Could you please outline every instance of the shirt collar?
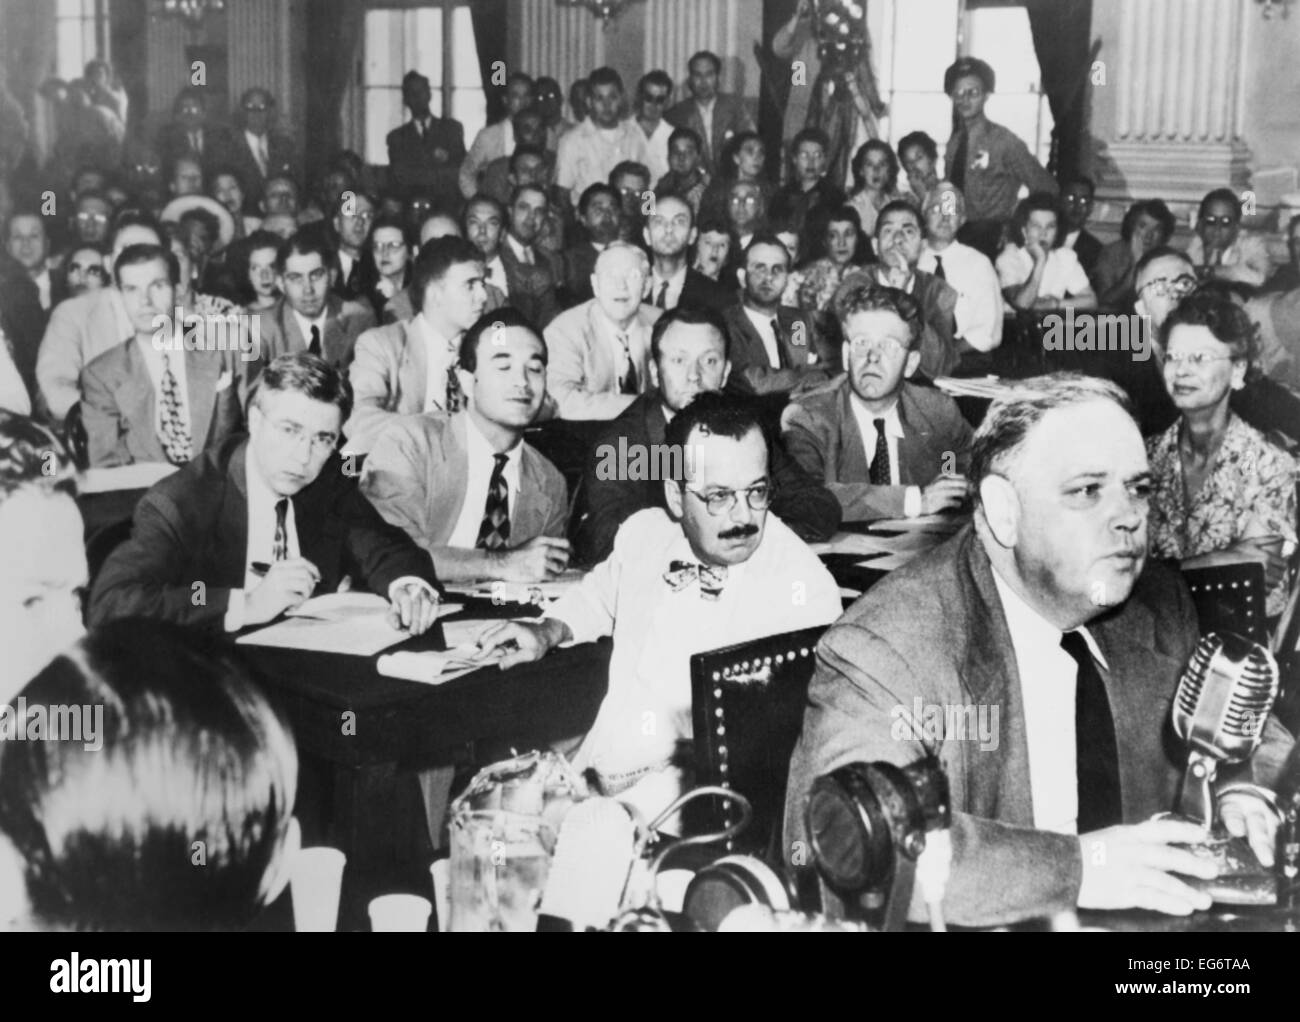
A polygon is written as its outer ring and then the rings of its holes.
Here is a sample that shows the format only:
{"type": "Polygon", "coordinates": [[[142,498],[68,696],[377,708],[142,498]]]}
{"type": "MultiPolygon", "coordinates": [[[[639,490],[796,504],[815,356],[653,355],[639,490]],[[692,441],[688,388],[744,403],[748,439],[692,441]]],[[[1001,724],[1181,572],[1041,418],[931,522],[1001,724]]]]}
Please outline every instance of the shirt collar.
{"type": "Polygon", "coordinates": [[[296,310],[291,308],[291,312],[295,318],[302,333],[305,338],[310,336],[310,329],[313,325],[319,328],[323,339],[325,331],[326,322],[328,317],[328,309],[324,310],[316,319],[308,319],[296,310]]]}
{"type": "MultiPolygon", "coordinates": [[[[1016,648],[1035,647],[1040,648],[1059,647],[1064,633],[1024,600],[1003,578],[994,565],[989,563],[1013,643],[1016,648]]],[[[1110,669],[1095,640],[1086,627],[1074,629],[1083,637],[1094,659],[1104,668],[1110,669]]]]}
{"type": "Polygon", "coordinates": [[[897,396],[890,408],[883,413],[873,412],[867,408],[860,398],[852,392],[850,398],[857,415],[869,421],[879,418],[884,420],[886,436],[901,440],[904,436],[899,409],[899,404],[897,396]]]}
{"type": "Polygon", "coordinates": [[[412,324],[425,342],[427,353],[435,355],[451,351],[452,344],[437,331],[423,314],[423,312],[419,312],[412,319],[412,324]]]}
{"type": "Polygon", "coordinates": [[[523,450],[522,436],[507,452],[497,452],[491,445],[480,429],[473,416],[464,411],[466,431],[466,446],[468,458],[477,460],[485,465],[499,453],[503,453],[507,456],[506,474],[517,490],[520,464],[523,450]]]}
{"type": "Polygon", "coordinates": [[[527,258],[527,248],[512,235],[507,231],[505,236],[507,242],[518,261],[525,262],[527,258]]]}
{"type": "Polygon", "coordinates": [[[666,278],[661,276],[656,269],[652,271],[653,285],[652,296],[657,293],[660,286],[666,281],[670,286],[670,290],[676,291],[683,287],[688,269],[687,265],[684,261],[677,272],[671,277],[666,278]]]}

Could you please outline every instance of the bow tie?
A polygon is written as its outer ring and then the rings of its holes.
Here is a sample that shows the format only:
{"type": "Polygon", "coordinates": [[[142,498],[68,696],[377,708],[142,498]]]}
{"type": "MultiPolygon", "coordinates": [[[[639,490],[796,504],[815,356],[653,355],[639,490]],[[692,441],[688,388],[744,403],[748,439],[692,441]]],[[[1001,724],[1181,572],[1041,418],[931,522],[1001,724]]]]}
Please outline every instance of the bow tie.
{"type": "Polygon", "coordinates": [[[718,600],[727,577],[727,568],[723,566],[719,567],[709,566],[681,560],[672,560],[664,578],[673,592],[679,592],[694,582],[699,582],[700,597],[707,600],[718,600]]]}

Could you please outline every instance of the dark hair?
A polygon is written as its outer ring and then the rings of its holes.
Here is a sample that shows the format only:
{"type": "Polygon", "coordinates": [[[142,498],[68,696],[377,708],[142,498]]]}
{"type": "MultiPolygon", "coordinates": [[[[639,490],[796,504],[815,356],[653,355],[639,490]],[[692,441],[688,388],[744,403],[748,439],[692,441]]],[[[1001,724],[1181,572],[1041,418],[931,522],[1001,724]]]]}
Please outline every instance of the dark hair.
{"type": "Polygon", "coordinates": [[[661,69],[654,69],[643,75],[637,85],[637,92],[638,98],[643,97],[647,87],[654,85],[668,90],[670,97],[674,89],[674,82],[667,72],[661,69]]]}
{"type": "Polygon", "coordinates": [[[907,149],[914,147],[920,147],[928,158],[932,161],[938,161],[938,150],[936,141],[924,131],[914,131],[903,136],[897,144],[897,154],[900,161],[904,160],[907,149]]]}
{"type": "Polygon", "coordinates": [[[531,90],[535,85],[533,78],[529,75],[520,71],[515,71],[508,74],[505,84],[505,89],[508,90],[509,86],[515,83],[522,82],[527,84],[531,90]]]}
{"type": "Polygon", "coordinates": [[[485,205],[491,207],[497,212],[504,225],[506,214],[505,208],[501,202],[493,196],[485,193],[479,192],[467,199],[464,206],[461,221],[462,230],[466,229],[470,211],[474,206],[485,205]]]}
{"type": "Polygon", "coordinates": [[[674,200],[684,205],[690,219],[691,226],[693,227],[695,222],[695,211],[688,198],[675,190],[667,189],[657,189],[654,193],[655,202],[657,203],[665,200],[674,200]]]}
{"type": "Polygon", "coordinates": [[[398,229],[401,233],[404,244],[411,245],[412,241],[406,218],[402,215],[390,213],[380,213],[372,223],[369,236],[372,241],[376,232],[380,229],[398,229]]]}
{"type": "Polygon", "coordinates": [[[285,242],[281,237],[269,231],[258,228],[244,239],[241,247],[250,257],[252,252],[263,249],[271,249],[277,252],[277,260],[279,250],[285,242]]]}
{"type": "Polygon", "coordinates": [[[1004,474],[1005,463],[1025,443],[1031,430],[1052,410],[1102,399],[1111,401],[1129,415],[1133,414],[1131,402],[1124,390],[1112,381],[1075,372],[1058,372],[1016,381],[1006,393],[995,398],[973,438],[968,474],[978,501],[979,485],[990,474],[1004,474]]]}
{"type": "Polygon", "coordinates": [[[1166,351],[1173,331],[1179,325],[1206,327],[1215,339],[1227,347],[1233,360],[1245,362],[1248,377],[1252,376],[1258,353],[1257,339],[1258,329],[1243,307],[1226,294],[1202,286],[1179,302],[1161,327],[1160,340],[1166,351]]]}
{"type": "Polygon", "coordinates": [[[210,236],[215,243],[220,241],[220,221],[216,215],[209,210],[201,207],[195,207],[185,211],[179,218],[178,224],[182,225],[189,221],[196,221],[206,227],[210,236]]]}
{"type": "Polygon", "coordinates": [[[47,665],[25,689],[25,699],[42,707],[95,708],[95,734],[79,740],[4,742],[0,751],[0,826],[24,860],[27,891],[37,919],[55,929],[124,931],[231,930],[245,927],[275,890],[268,889],[283,868],[297,785],[298,760],[291,728],[227,645],[178,626],[144,619],[106,623],[47,665]],[[201,867],[193,865],[199,847],[204,855],[201,867]]]}
{"type": "Polygon", "coordinates": [[[1176,229],[1176,219],[1162,199],[1140,200],[1132,204],[1126,212],[1121,223],[1121,237],[1126,242],[1130,240],[1140,217],[1146,215],[1158,221],[1161,231],[1161,245],[1166,245],[1176,229]]]}
{"type": "Polygon", "coordinates": [[[875,311],[886,311],[895,314],[907,326],[909,333],[909,351],[919,350],[923,329],[919,303],[910,295],[898,289],[880,286],[860,275],[852,275],[836,292],[833,299],[833,308],[842,333],[847,340],[846,320],[856,313],[875,311]]]}
{"type": "Polygon", "coordinates": [[[752,250],[758,246],[774,246],[785,252],[787,259],[787,269],[791,268],[793,256],[774,230],[770,229],[756,232],[744,250],[743,255],[742,265],[747,267],[748,256],[752,250]]]}
{"type": "Polygon", "coordinates": [[[876,223],[876,236],[878,237],[884,221],[887,215],[899,212],[907,212],[914,216],[920,229],[924,230],[925,221],[923,216],[913,203],[905,199],[895,199],[885,204],[878,212],[876,223]]]}
{"type": "MultiPolygon", "coordinates": [[[[698,429],[702,434],[721,436],[739,441],[756,430],[768,441],[758,412],[750,398],[721,391],[711,392],[706,391],[699,394],[684,408],[677,412],[669,423],[665,435],[665,440],[669,450],[687,451],[692,433],[698,429]]],[[[682,458],[678,469],[684,473],[686,459],[682,458]]],[[[684,477],[674,480],[684,484],[684,477]]],[[[768,444],[769,460],[772,447],[768,444]]]]}
{"type": "Polygon", "coordinates": [[[75,467],[63,444],[52,432],[29,417],[0,409],[0,503],[19,490],[30,487],[52,494],[59,493],[76,496],[75,467]]]}
{"type": "Polygon", "coordinates": [[[624,91],[623,81],[617,71],[610,67],[604,66],[593,70],[586,80],[591,91],[599,85],[615,85],[620,93],[624,91]]]}
{"type": "Polygon", "coordinates": [[[946,95],[951,95],[959,78],[973,76],[980,78],[986,92],[991,93],[995,91],[996,78],[992,67],[984,61],[978,58],[968,56],[960,58],[946,69],[943,81],[943,90],[946,95]]]}
{"type": "MultiPolygon", "coordinates": [[[[719,162],[719,176],[725,180],[733,180],[739,172],[738,162],[739,154],[744,145],[752,141],[763,143],[762,135],[755,131],[741,131],[732,136],[723,146],[721,158],[719,162]]],[[[766,147],[764,142],[765,160],[766,162],[766,147]]]]}
{"type": "Polygon", "coordinates": [[[1240,222],[1242,213],[1239,198],[1235,192],[1227,188],[1218,188],[1207,193],[1202,199],[1198,208],[1198,223],[1206,216],[1208,208],[1213,202],[1221,202],[1229,204],[1234,210],[1236,221],[1240,222]]]}
{"type": "Polygon", "coordinates": [[[431,85],[429,78],[417,70],[412,69],[407,71],[404,75],[401,81],[401,88],[404,94],[411,87],[423,83],[426,85],[431,85]]]}
{"type": "Polygon", "coordinates": [[[830,147],[829,137],[824,131],[815,127],[808,127],[799,131],[791,140],[789,146],[789,153],[792,160],[801,146],[804,142],[813,142],[821,146],[824,151],[829,151],[830,147]]]}
{"type": "Polygon", "coordinates": [[[207,180],[209,187],[214,186],[216,178],[223,176],[228,176],[235,179],[241,190],[246,191],[246,185],[242,173],[232,165],[228,164],[216,165],[207,176],[207,180]]]}
{"type": "Polygon", "coordinates": [[[646,179],[648,189],[651,182],[651,172],[644,164],[636,161],[625,160],[618,163],[610,172],[608,179],[609,184],[614,188],[616,180],[625,175],[632,175],[646,179]]]}
{"type": "Polygon", "coordinates": [[[1058,225],[1052,248],[1059,248],[1064,242],[1066,232],[1061,229],[1064,221],[1057,197],[1047,192],[1034,192],[1018,203],[1012,218],[1007,227],[1009,237],[1017,246],[1025,245],[1025,231],[1030,215],[1036,211],[1051,211],[1055,216],[1058,225]]]}
{"type": "Polygon", "coordinates": [[[348,377],[320,357],[304,351],[277,356],[261,373],[249,404],[259,401],[264,391],[300,393],[313,400],[334,405],[339,408],[342,422],[346,422],[350,415],[353,403],[353,393],[348,377]]]}
{"type": "Polygon", "coordinates": [[[899,169],[898,159],[888,144],[881,139],[870,139],[857,149],[851,163],[855,190],[861,190],[865,185],[865,161],[868,154],[874,150],[882,151],[887,158],[888,174],[883,190],[887,194],[893,192],[897,184],[899,169]]]}
{"type": "Polygon", "coordinates": [[[170,281],[174,287],[180,282],[180,267],[177,258],[169,249],[160,245],[146,244],[135,244],[126,247],[119,255],[114,265],[114,279],[120,283],[122,269],[128,266],[144,264],[160,261],[167,267],[170,281]]]}
{"type": "Polygon", "coordinates": [[[722,62],[719,56],[712,52],[704,49],[693,54],[687,62],[688,74],[692,65],[698,60],[708,60],[713,66],[714,72],[720,75],[722,70],[722,62]]]}
{"type": "Polygon", "coordinates": [[[513,174],[517,172],[517,168],[516,163],[517,159],[523,156],[534,156],[545,161],[546,159],[546,151],[540,146],[525,143],[517,144],[509,158],[508,165],[510,172],[513,174]]]}
{"type": "Polygon", "coordinates": [[[470,262],[482,263],[483,257],[479,249],[463,237],[447,235],[428,240],[421,248],[414,262],[412,273],[411,294],[416,311],[421,310],[429,285],[442,280],[454,265],[470,262]]]}
{"type": "Polygon", "coordinates": [[[126,229],[130,227],[142,227],[152,230],[161,241],[164,236],[161,224],[150,214],[144,211],[127,209],[122,211],[113,219],[112,226],[108,239],[108,250],[112,250],[119,235],[126,229]]]}
{"type": "Polygon", "coordinates": [[[187,86],[179,91],[174,99],[172,109],[173,115],[178,114],[182,105],[187,99],[194,99],[206,113],[207,108],[206,97],[203,89],[196,86],[187,86]]]}
{"type": "Polygon", "coordinates": [[[708,326],[718,331],[724,341],[724,357],[729,354],[730,346],[729,332],[725,320],[719,312],[706,306],[679,305],[659,317],[653,325],[651,335],[651,357],[657,364],[660,357],[660,344],[662,338],[670,327],[676,324],[708,326]]]}
{"type": "Polygon", "coordinates": [[[512,328],[524,329],[536,337],[542,347],[541,357],[544,365],[549,362],[548,349],[541,330],[520,310],[512,306],[506,305],[485,313],[461,336],[458,352],[458,364],[460,368],[472,374],[477,370],[477,355],[482,337],[490,331],[496,331],[512,328]]]}
{"type": "Polygon", "coordinates": [[[524,192],[535,192],[543,197],[550,206],[550,197],[544,185],[532,183],[534,184],[521,184],[514,186],[511,190],[507,204],[507,219],[509,210],[513,207],[524,192]]]}
{"type": "Polygon", "coordinates": [[[1195,265],[1186,253],[1165,244],[1156,247],[1147,252],[1138,260],[1134,270],[1135,280],[1150,264],[1159,259],[1171,257],[1176,258],[1184,262],[1194,274],[1195,265]]]}
{"type": "Polygon", "coordinates": [[[601,194],[607,195],[613,199],[616,205],[621,204],[621,198],[616,189],[604,182],[597,182],[588,186],[581,194],[578,204],[578,213],[580,217],[585,217],[591,202],[595,197],[601,194]]]}
{"type": "Polygon", "coordinates": [[[730,236],[730,226],[725,216],[716,212],[709,212],[701,217],[697,227],[699,237],[707,233],[720,233],[730,236]]]}
{"type": "Polygon", "coordinates": [[[302,229],[288,239],[281,242],[278,247],[275,266],[277,273],[283,274],[289,258],[294,255],[304,255],[317,254],[327,269],[334,265],[335,253],[333,247],[322,231],[302,229]]]}
{"type": "Polygon", "coordinates": [[[667,143],[669,151],[675,142],[683,140],[687,140],[693,143],[698,154],[703,152],[703,142],[698,132],[688,127],[677,127],[670,135],[667,143]]]}
{"type": "Polygon", "coordinates": [[[1095,183],[1092,178],[1085,175],[1076,175],[1062,182],[1062,191],[1071,186],[1076,184],[1081,185],[1086,189],[1090,198],[1095,197],[1095,183]]]}

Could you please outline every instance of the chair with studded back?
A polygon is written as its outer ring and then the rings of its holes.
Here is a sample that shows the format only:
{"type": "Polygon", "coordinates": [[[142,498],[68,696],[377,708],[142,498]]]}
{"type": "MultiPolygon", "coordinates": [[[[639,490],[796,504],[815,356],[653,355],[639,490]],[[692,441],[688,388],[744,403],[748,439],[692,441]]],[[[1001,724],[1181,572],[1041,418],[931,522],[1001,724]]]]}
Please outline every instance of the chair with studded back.
{"type": "MultiPolygon", "coordinates": [[[[775,852],[780,841],[789,763],[801,730],[808,685],[815,665],[814,648],[826,628],[816,627],[750,641],[690,657],[694,733],[696,784],[723,786],[744,795],[753,805],[753,819],[746,831],[729,844],[729,849],[761,853],[775,852]]],[[[734,807],[701,802],[711,815],[702,819],[687,819],[690,832],[729,827],[734,807]]]]}
{"type": "Polygon", "coordinates": [[[1271,644],[1265,606],[1265,576],[1262,564],[1250,562],[1184,570],[1183,575],[1195,604],[1201,634],[1218,631],[1234,632],[1267,647],[1271,644]]]}

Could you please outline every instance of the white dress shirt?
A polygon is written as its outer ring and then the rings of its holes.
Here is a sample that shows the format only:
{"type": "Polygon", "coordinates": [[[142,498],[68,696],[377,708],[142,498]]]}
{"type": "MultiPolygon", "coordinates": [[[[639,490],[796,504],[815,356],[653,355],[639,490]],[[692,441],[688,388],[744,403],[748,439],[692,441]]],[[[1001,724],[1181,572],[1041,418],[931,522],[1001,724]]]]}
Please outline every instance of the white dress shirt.
{"type": "Polygon", "coordinates": [[[989,259],[976,249],[955,241],[942,250],[935,250],[927,241],[917,265],[921,271],[934,274],[938,264],[937,259],[941,259],[946,282],[957,291],[955,318],[957,335],[977,350],[988,351],[998,346],[1002,335],[1004,304],[998,274],[989,259]]]}
{"type": "MultiPolygon", "coordinates": [[[[1049,251],[1037,297],[1061,299],[1091,291],[1090,282],[1074,251],[1067,248],[1054,248],[1049,251]]],[[[1009,244],[998,257],[996,265],[1000,285],[1003,289],[1022,286],[1030,279],[1035,261],[1025,248],[1009,244]]]]}
{"type": "Polygon", "coordinates": [[[679,525],[663,509],[645,509],[628,518],[617,533],[612,554],[548,610],[546,616],[565,622],[578,643],[613,634],[608,690],[595,721],[574,760],[579,771],[593,766],[609,781],[642,771],[653,771],[620,797],[653,816],[680,793],[681,774],[674,770],[658,770],[673,756],[678,741],[692,736],[690,655],[759,637],[830,623],[842,613],[838,585],[808,547],[777,516],[768,512],[762,542],[748,562],[731,566],[718,599],[702,599],[696,582],[675,593],[663,579],[674,559],[699,563],[679,525]]]}
{"type": "Polygon", "coordinates": [[[614,167],[624,161],[633,161],[645,164],[648,158],[648,148],[645,134],[634,118],[623,121],[615,128],[608,130],[597,128],[589,117],[580,124],[560,137],[557,150],[555,180],[559,186],[569,190],[572,203],[576,207],[583,191],[592,183],[605,183],[614,167]]]}
{"type": "Polygon", "coordinates": [[[485,263],[485,278],[488,283],[497,287],[507,298],[509,294],[508,280],[502,258],[499,253],[489,261],[485,263]]]}
{"type": "Polygon", "coordinates": [[[244,134],[247,144],[257,163],[260,174],[265,179],[268,173],[269,153],[267,146],[267,140],[265,135],[259,136],[246,129],[244,134]]]}
{"type": "MultiPolygon", "coordinates": [[[[465,414],[467,464],[465,470],[467,479],[464,501],[454,529],[448,540],[448,547],[471,549],[475,547],[484,516],[491,478],[495,467],[495,451],[479,429],[472,414],[465,414]]],[[[507,454],[507,461],[503,471],[511,522],[516,518],[523,444],[521,439],[507,454]]]]}
{"type": "Polygon", "coordinates": [[[516,239],[513,235],[508,232],[505,235],[506,242],[510,247],[514,255],[519,262],[527,264],[534,264],[535,261],[532,249],[516,239]]]}
{"type": "Polygon", "coordinates": [[[667,119],[661,117],[655,129],[647,138],[647,147],[648,151],[646,165],[651,174],[651,183],[652,187],[657,184],[660,179],[668,173],[670,169],[668,161],[668,141],[675,129],[667,119]]]}
{"type": "Polygon", "coordinates": [[[626,375],[630,359],[636,371],[638,392],[645,392],[647,384],[646,377],[649,343],[649,331],[642,329],[639,318],[634,317],[625,327],[620,328],[606,316],[603,310],[596,305],[594,320],[612,355],[616,371],[615,393],[619,391],[619,383],[626,375]],[[626,348],[620,339],[620,335],[625,335],[627,342],[626,348]]]}
{"type": "Polygon", "coordinates": [[[420,312],[411,321],[413,327],[425,344],[427,373],[424,412],[445,411],[448,376],[458,355],[455,343],[444,339],[420,312]]]}
{"type": "MultiPolygon", "coordinates": [[[[274,541],[276,526],[276,504],[280,498],[264,480],[250,451],[246,448],[244,454],[247,497],[247,524],[246,569],[243,589],[231,591],[225,619],[226,631],[237,631],[244,626],[246,594],[259,585],[263,576],[251,567],[255,563],[271,564],[274,560],[274,541]]],[[[293,559],[301,555],[296,526],[296,518],[292,499],[289,499],[285,522],[287,544],[286,559],[293,559]]]]}
{"type": "Polygon", "coordinates": [[[712,128],[713,112],[716,105],[716,97],[707,103],[696,100],[697,111],[701,119],[703,127],[704,139],[709,151],[716,162],[720,155],[713,150],[712,128]]]}
{"type": "MultiPolygon", "coordinates": [[[[862,440],[867,462],[869,468],[873,465],[879,436],[873,420],[878,418],[883,419],[890,464],[890,486],[900,486],[899,442],[904,435],[897,400],[885,413],[872,413],[855,393],[850,396],[850,403],[862,440]]],[[[904,498],[904,513],[906,517],[915,517],[921,514],[922,506],[921,487],[908,484],[904,498]]]]}
{"type": "Polygon", "coordinates": [[[750,308],[747,304],[742,307],[746,315],[753,325],[761,338],[771,368],[781,368],[780,357],[779,341],[772,322],[777,319],[776,315],[769,316],[750,308]]]}
{"type": "Polygon", "coordinates": [[[668,285],[663,308],[670,310],[675,308],[679,304],[687,273],[687,265],[684,261],[677,272],[670,278],[661,277],[657,270],[652,271],[652,285],[649,302],[658,308],[660,292],[664,283],[668,285]]]}
{"type": "Polygon", "coordinates": [[[191,442],[200,447],[203,439],[193,437],[188,396],[185,350],[172,350],[162,351],[155,348],[152,339],[146,340],[137,335],[134,340],[146,364],[154,389],[154,426],[159,439],[163,437],[162,425],[163,417],[163,388],[164,354],[176,384],[176,395],[179,420],[191,435],[191,442]]]}
{"type": "MultiPolygon", "coordinates": [[[[1078,664],[1060,645],[1063,633],[1015,593],[994,568],[993,574],[1012,641],[1021,688],[1035,828],[1066,834],[1077,834],[1078,803],[1075,722],[1078,664]]],[[[1085,627],[1079,629],[1100,669],[1108,669],[1097,645],[1085,627]]]]}
{"type": "Polygon", "coordinates": [[[32,278],[38,289],[39,299],[42,309],[48,312],[51,307],[52,293],[52,282],[50,270],[47,266],[32,278]]]}
{"type": "Polygon", "coordinates": [[[0,329],[0,410],[12,412],[23,415],[31,415],[31,401],[25,385],[12,358],[4,332],[0,329]]]}
{"type": "Polygon", "coordinates": [[[342,282],[346,282],[352,272],[353,265],[357,260],[340,248],[338,254],[342,282]]]}
{"type": "Polygon", "coordinates": [[[320,335],[320,347],[323,355],[325,331],[328,315],[327,311],[323,311],[316,319],[308,319],[290,307],[291,312],[301,333],[304,344],[304,352],[310,348],[311,340],[311,326],[317,327],[320,335]]]}

